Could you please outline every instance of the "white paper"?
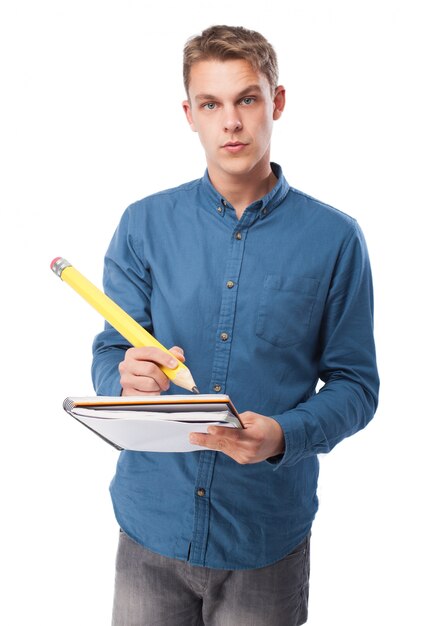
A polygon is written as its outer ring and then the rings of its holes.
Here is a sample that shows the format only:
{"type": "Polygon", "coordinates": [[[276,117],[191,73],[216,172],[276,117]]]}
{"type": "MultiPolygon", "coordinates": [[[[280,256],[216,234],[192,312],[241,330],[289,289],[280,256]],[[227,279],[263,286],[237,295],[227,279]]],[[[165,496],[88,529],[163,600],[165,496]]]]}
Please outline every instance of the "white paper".
{"type": "MultiPolygon", "coordinates": [[[[131,416],[119,419],[119,410],[117,420],[113,414],[113,419],[92,417],[72,411],[72,415],[87,426],[111,442],[124,449],[135,451],[168,452],[187,452],[206,449],[200,446],[193,445],[189,441],[189,432],[200,432],[205,433],[210,424],[219,425],[226,427],[235,427],[231,424],[212,421],[212,413],[210,417],[210,422],[200,423],[190,422],[168,421],[161,419],[142,418],[142,416],[131,416]]],[[[88,410],[81,409],[81,413],[88,410]]],[[[96,416],[96,411],[91,412],[96,416]]]]}

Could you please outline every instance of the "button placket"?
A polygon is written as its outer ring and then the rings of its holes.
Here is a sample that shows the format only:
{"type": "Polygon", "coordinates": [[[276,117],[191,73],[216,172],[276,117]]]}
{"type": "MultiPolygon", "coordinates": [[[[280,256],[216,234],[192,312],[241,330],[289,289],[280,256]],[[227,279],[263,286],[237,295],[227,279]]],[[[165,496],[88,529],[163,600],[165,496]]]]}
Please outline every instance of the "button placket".
{"type": "Polygon", "coordinates": [[[198,473],[195,481],[194,490],[194,522],[193,533],[191,539],[191,545],[190,562],[197,565],[204,565],[208,539],[210,507],[210,501],[209,492],[213,476],[216,457],[216,452],[206,450],[200,453],[198,468],[198,473]]]}
{"type": "Polygon", "coordinates": [[[215,348],[210,388],[217,392],[227,393],[227,375],[233,338],[233,332],[235,323],[236,303],[238,295],[238,285],[247,234],[249,226],[259,218],[255,212],[245,212],[239,222],[235,221],[231,236],[225,270],[224,287],[223,291],[217,328],[215,348]]]}

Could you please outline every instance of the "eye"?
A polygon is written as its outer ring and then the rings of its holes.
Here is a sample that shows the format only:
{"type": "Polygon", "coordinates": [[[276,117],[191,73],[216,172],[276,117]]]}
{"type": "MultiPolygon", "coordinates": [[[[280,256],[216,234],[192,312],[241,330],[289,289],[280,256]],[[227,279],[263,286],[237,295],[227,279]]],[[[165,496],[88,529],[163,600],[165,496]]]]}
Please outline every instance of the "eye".
{"type": "Polygon", "coordinates": [[[212,102],[209,102],[202,105],[202,108],[208,110],[214,110],[216,108],[216,104],[212,102]]]}
{"type": "Polygon", "coordinates": [[[244,97],[241,102],[245,105],[248,106],[252,104],[255,101],[255,97],[244,97]]]}

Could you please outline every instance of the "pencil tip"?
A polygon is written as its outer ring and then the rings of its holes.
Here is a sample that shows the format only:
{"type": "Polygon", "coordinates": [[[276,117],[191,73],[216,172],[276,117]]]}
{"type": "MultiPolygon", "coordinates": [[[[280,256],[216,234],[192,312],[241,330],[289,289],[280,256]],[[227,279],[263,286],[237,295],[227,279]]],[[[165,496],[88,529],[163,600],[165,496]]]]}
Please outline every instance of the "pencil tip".
{"type": "Polygon", "coordinates": [[[198,386],[194,386],[192,389],[192,392],[196,394],[200,394],[200,392],[198,388],[196,387],[198,386]]]}

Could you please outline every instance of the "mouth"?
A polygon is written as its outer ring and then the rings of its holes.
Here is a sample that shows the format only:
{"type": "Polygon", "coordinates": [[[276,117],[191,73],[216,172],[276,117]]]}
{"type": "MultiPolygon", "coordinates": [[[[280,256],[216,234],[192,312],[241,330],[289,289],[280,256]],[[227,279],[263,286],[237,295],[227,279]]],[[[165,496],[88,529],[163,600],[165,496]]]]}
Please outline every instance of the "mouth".
{"type": "Polygon", "coordinates": [[[231,153],[235,153],[239,152],[245,148],[246,148],[248,144],[240,142],[228,142],[222,146],[222,148],[231,153]]]}

